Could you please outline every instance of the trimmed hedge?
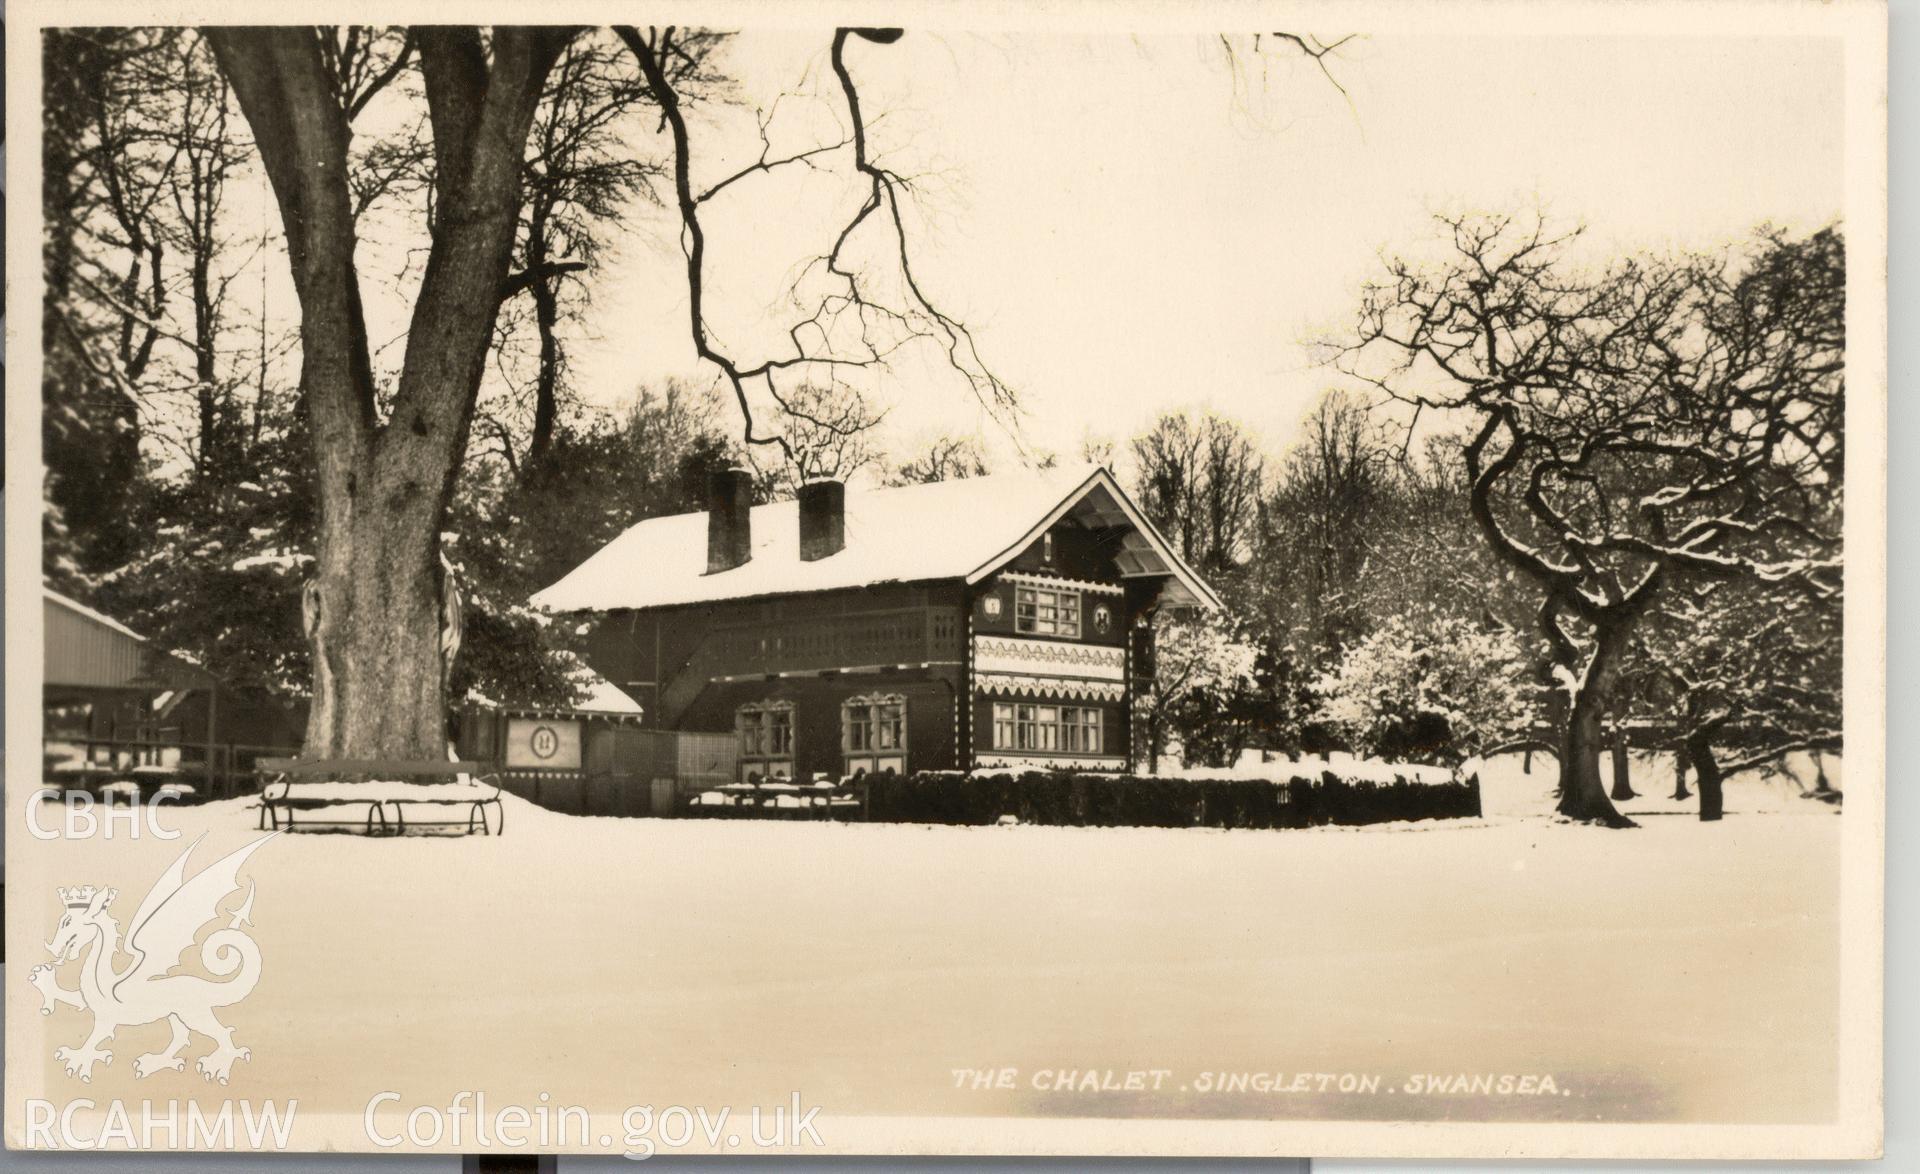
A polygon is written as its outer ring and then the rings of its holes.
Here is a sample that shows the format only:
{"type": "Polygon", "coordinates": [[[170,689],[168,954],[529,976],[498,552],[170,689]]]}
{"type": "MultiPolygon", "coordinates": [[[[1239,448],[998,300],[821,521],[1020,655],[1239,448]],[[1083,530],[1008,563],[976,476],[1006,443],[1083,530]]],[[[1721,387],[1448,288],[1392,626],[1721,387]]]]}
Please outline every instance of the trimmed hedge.
{"type": "Polygon", "coordinates": [[[1436,784],[1397,779],[1388,783],[1347,779],[1330,770],[1290,779],[1201,779],[1030,771],[1017,774],[970,774],[953,771],[920,772],[905,777],[888,773],[866,778],[868,821],[988,826],[1008,816],[1028,824],[1111,827],[1297,828],[1327,824],[1358,825],[1390,821],[1479,817],[1481,813],[1478,775],[1436,784]]]}

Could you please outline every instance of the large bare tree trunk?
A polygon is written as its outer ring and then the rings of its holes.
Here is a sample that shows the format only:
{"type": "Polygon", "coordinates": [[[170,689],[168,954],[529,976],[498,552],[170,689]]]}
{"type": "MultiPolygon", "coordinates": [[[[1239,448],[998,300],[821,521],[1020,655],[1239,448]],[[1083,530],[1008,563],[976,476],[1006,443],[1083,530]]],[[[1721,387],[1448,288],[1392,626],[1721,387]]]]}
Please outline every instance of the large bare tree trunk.
{"type": "Polygon", "coordinates": [[[305,598],[314,658],[314,686],[305,751],[309,757],[438,758],[444,755],[446,722],[438,534],[458,474],[507,270],[518,216],[521,160],[543,79],[573,30],[495,27],[489,51],[475,27],[435,26],[414,30],[433,130],[436,206],[431,249],[410,324],[400,376],[386,420],[379,415],[354,257],[355,233],[347,176],[350,128],[312,28],[211,28],[206,35],[250,125],[279,206],[301,310],[302,391],[312,428],[321,509],[316,572],[305,598]]]}
{"type": "Polygon", "coordinates": [[[1572,699],[1561,754],[1558,812],[1570,819],[1602,823],[1607,826],[1623,828],[1637,826],[1614,808],[1601,774],[1600,755],[1606,744],[1605,717],[1626,633],[1622,630],[1601,629],[1595,634],[1594,649],[1572,699]]]}
{"type": "Polygon", "coordinates": [[[1824,757],[1821,751],[1815,750],[1811,752],[1812,762],[1816,770],[1816,782],[1812,793],[1817,796],[1830,797],[1836,793],[1831,786],[1829,778],[1825,769],[1824,757]]]}
{"type": "MultiPolygon", "coordinates": [[[[306,740],[308,756],[367,758],[439,758],[445,753],[446,719],[442,689],[446,666],[442,664],[437,509],[353,512],[351,496],[346,510],[324,509],[316,573],[309,597],[309,634],[314,663],[314,682],[306,740]]],[[[355,479],[378,484],[372,470],[363,470],[355,479]]]]}
{"type": "Polygon", "coordinates": [[[531,291],[534,300],[539,341],[539,351],[534,420],[523,469],[523,479],[534,480],[545,472],[551,455],[558,417],[558,383],[560,356],[557,328],[559,310],[557,290],[553,278],[535,281],[531,291]]]}
{"type": "Polygon", "coordinates": [[[1723,818],[1724,810],[1721,770],[1712,750],[1709,732],[1698,731],[1689,736],[1687,747],[1696,775],[1696,782],[1700,798],[1699,817],[1701,821],[1717,821],[1723,818]]]}
{"type": "Polygon", "coordinates": [[[558,277],[546,275],[549,264],[547,249],[548,218],[544,202],[536,202],[531,215],[527,243],[526,272],[534,275],[528,288],[533,300],[539,345],[534,414],[529,442],[521,468],[521,480],[532,483],[545,473],[554,438],[558,416],[558,381],[561,356],[557,328],[559,314],[558,277]]]}
{"type": "Polygon", "coordinates": [[[1623,722],[1616,720],[1610,724],[1610,743],[1612,766],[1612,781],[1611,798],[1615,801],[1624,801],[1638,797],[1637,793],[1631,788],[1629,751],[1623,722]]]}
{"type": "Polygon", "coordinates": [[[1672,797],[1676,800],[1685,800],[1691,797],[1687,784],[1687,775],[1690,764],[1690,755],[1684,743],[1675,748],[1675,789],[1672,797]]]}

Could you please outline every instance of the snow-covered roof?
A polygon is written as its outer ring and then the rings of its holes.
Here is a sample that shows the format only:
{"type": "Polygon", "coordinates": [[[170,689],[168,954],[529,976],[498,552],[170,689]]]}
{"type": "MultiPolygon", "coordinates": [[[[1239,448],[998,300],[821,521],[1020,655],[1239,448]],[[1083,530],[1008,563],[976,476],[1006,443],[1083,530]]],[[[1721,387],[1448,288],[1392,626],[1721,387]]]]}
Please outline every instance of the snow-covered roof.
{"type": "Polygon", "coordinates": [[[556,583],[532,596],[533,605],[561,612],[638,609],[936,579],[964,579],[973,583],[1005,565],[1063,516],[1072,515],[1094,525],[1131,527],[1118,561],[1127,577],[1166,578],[1177,597],[1213,608],[1220,603],[1213,591],[1186,565],[1103,467],[1079,465],[893,488],[845,491],[845,548],[826,558],[806,562],[799,557],[797,502],[787,499],[751,509],[752,558],[740,567],[707,573],[707,515],[703,512],[650,519],[634,525],[556,583]]]}
{"type": "Polygon", "coordinates": [[[43,593],[47,600],[70,610],[90,620],[131,639],[145,643],[146,638],[114,619],[50,588],[43,585],[43,593]]]}
{"type": "Polygon", "coordinates": [[[641,716],[644,711],[642,706],[623,690],[605,678],[588,670],[589,679],[582,682],[587,686],[587,697],[573,708],[590,712],[641,716]]]}

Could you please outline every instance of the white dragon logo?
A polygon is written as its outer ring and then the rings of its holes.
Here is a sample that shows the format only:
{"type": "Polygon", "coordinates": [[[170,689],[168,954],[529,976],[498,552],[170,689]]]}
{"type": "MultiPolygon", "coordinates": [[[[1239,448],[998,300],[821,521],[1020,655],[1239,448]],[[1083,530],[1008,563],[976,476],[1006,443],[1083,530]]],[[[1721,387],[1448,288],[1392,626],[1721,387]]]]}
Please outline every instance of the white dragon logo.
{"type": "Polygon", "coordinates": [[[253,990],[262,969],[258,945],[238,927],[250,923],[254,887],[226,925],[207,936],[199,955],[205,968],[225,982],[174,972],[204,926],[221,916],[220,904],[239,887],[238,870],[246,858],[277,833],[271,833],[214,862],[189,879],[184,879],[186,863],[200,839],[189,845],[151,888],[133,917],[123,951],[133,958],[123,969],[114,969],[114,959],[122,950],[118,923],[107,913],[118,891],[84,886],[57,890],[66,911],[47,947],[56,961],[33,967],[28,979],[43,995],[43,1016],[61,1004],[94,1011],[94,1027],[80,1048],[59,1047],[54,1054],[68,1075],[89,1083],[94,1064],[112,1064],[112,1053],[101,1049],[120,1028],[169,1020],[172,1036],[165,1052],[143,1054],[134,1061],[134,1075],[143,1078],[161,1070],[185,1071],[180,1054],[193,1032],[210,1038],[217,1046],[195,1064],[204,1079],[226,1084],[235,1061],[250,1058],[250,1050],[233,1046],[233,1031],[214,1018],[213,1009],[237,1004],[253,990]],[[56,970],[92,947],[80,966],[78,989],[60,987],[56,970]]]}

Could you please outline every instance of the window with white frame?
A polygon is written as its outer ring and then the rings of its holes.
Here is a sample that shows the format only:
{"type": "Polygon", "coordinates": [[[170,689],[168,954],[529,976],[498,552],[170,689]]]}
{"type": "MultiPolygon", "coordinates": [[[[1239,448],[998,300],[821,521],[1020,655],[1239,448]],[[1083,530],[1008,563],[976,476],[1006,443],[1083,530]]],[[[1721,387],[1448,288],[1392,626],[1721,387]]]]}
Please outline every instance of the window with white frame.
{"type": "Polygon", "coordinates": [[[1069,590],[1059,590],[1021,584],[1016,587],[1016,630],[1023,633],[1077,638],[1081,633],[1079,592],[1069,590]]]}
{"type": "Polygon", "coordinates": [[[791,778],[793,774],[794,710],[792,701],[751,702],[736,710],[736,731],[739,743],[739,769],[742,779],[755,775],[765,778],[791,778]]]}
{"type": "Polygon", "coordinates": [[[842,706],[842,737],[845,772],[849,777],[860,770],[877,773],[889,770],[905,773],[907,747],[906,698],[899,694],[873,694],[849,698],[842,706]]]}
{"type": "Polygon", "coordinates": [[[993,745],[996,750],[1057,754],[1098,754],[1103,752],[1103,710],[1099,706],[998,702],[993,705],[993,745]]]}

